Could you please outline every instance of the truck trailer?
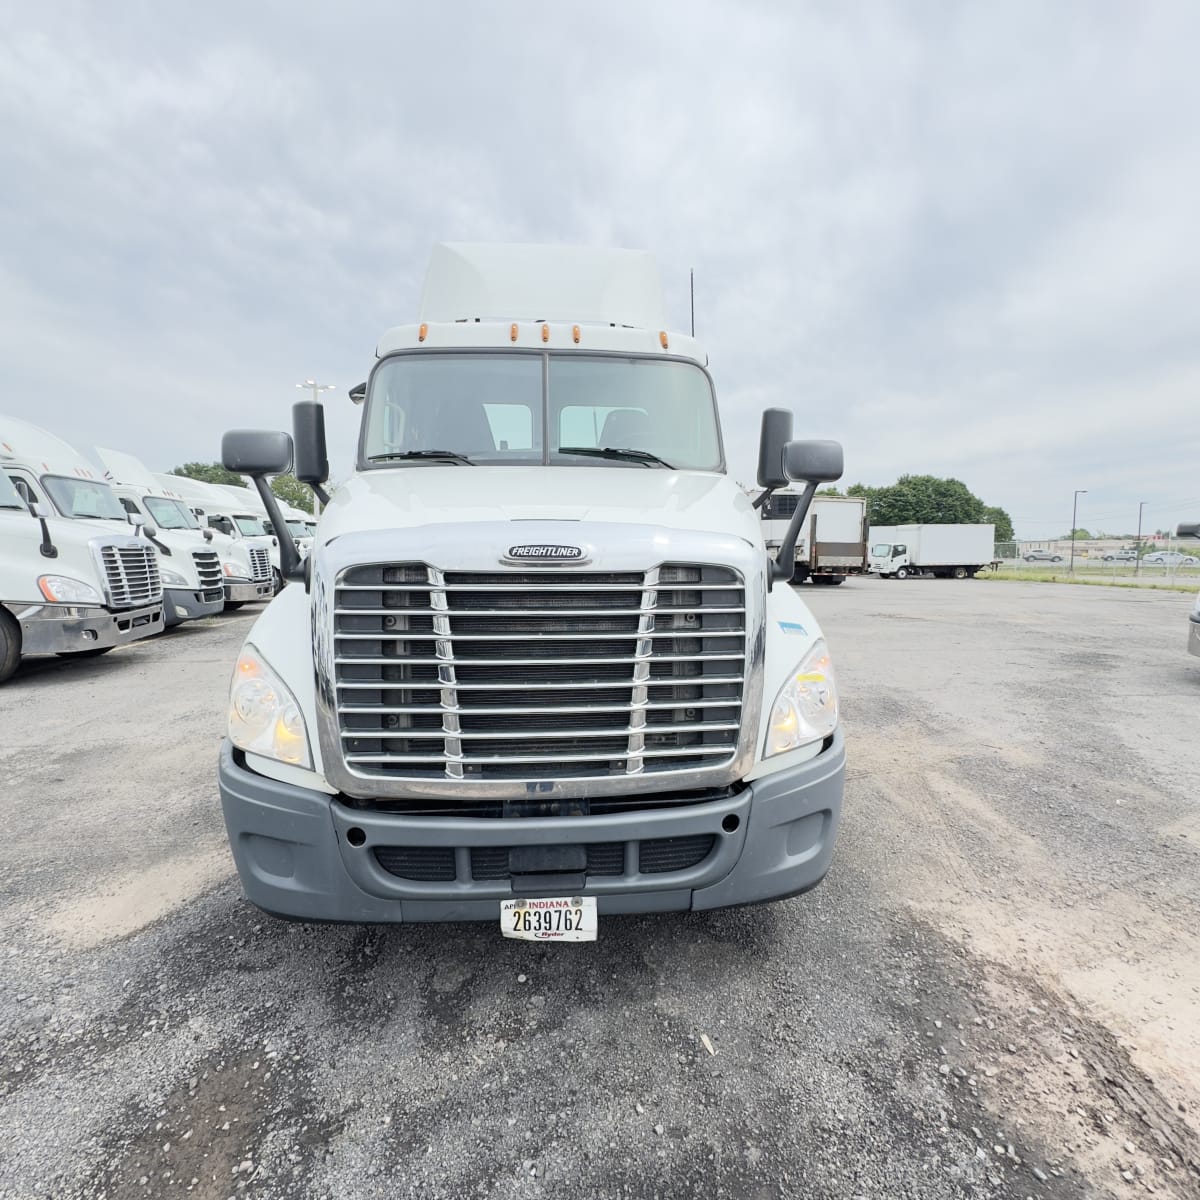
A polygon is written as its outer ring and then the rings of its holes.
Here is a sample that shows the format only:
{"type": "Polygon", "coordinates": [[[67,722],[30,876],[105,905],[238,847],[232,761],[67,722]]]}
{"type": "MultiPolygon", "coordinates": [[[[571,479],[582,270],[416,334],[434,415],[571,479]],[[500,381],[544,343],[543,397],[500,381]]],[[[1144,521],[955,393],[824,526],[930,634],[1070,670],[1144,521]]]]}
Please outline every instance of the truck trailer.
{"type": "MultiPolygon", "coordinates": [[[[868,568],[868,532],[865,498],[817,496],[813,500],[804,529],[795,546],[792,582],[840,585],[848,575],[863,574],[868,568]]],[[[803,496],[794,487],[773,492],[759,506],[765,542],[769,551],[776,555],[786,535],[788,525],[803,496]]]]}
{"type": "Polygon", "coordinates": [[[312,400],[294,406],[294,432],[230,431],[222,444],[224,466],[252,478],[280,536],[286,586],[252,626],[234,669],[218,781],[230,844],[246,895],[264,911],[292,918],[363,922],[490,920],[509,938],[591,941],[607,914],[712,909],[784,897],[812,889],[829,869],[842,801],[845,755],[830,651],[811,612],[787,584],[794,545],[816,487],[841,475],[841,446],[829,441],[792,441],[792,413],[768,409],[760,435],[758,483],[768,491],[807,481],[777,566],[768,555],[752,502],[727,473],[713,385],[700,344],[667,328],[654,259],[640,252],[541,247],[438,246],[415,320],[383,334],[366,385],[351,391],[363,409],[354,474],[328,496],[323,407],[312,400]],[[313,546],[302,563],[266,479],[291,467],[323,503],[313,546]]]}
{"type": "Polygon", "coordinates": [[[972,577],[982,568],[991,564],[994,558],[994,524],[911,524],[894,526],[871,526],[870,531],[870,568],[884,578],[903,578],[928,574],[938,577],[962,579],[972,577]]]}

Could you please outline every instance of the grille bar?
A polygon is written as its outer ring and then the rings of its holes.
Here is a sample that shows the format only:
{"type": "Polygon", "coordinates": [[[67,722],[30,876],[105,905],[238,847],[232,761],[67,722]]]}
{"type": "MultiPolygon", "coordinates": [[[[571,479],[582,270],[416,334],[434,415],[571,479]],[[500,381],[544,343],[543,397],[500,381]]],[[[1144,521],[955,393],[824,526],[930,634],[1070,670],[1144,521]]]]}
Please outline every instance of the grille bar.
{"type": "MultiPolygon", "coordinates": [[[[498,658],[454,659],[458,666],[534,666],[547,664],[577,666],[619,663],[633,664],[641,661],[638,656],[615,655],[600,657],[576,658],[498,658]]],[[[335,665],[383,665],[394,666],[399,664],[437,666],[451,661],[450,657],[420,658],[397,655],[390,657],[352,657],[343,655],[335,658],[335,665]]],[[[654,655],[653,663],[676,663],[744,660],[744,653],[706,653],[690,655],[654,655]]],[[[385,640],[404,641],[411,640],[403,632],[385,640]]],[[[541,640],[554,641],[553,636],[541,640]]]]}
{"type": "Polygon", "coordinates": [[[425,562],[370,564],[348,568],[335,580],[332,619],[338,730],[343,761],[364,778],[467,781],[615,777],[720,767],[737,754],[748,656],[744,582],[729,567],[666,563],[643,572],[608,573],[567,570],[447,572],[425,562]]]}
{"type": "MultiPolygon", "coordinates": [[[[540,691],[552,689],[559,690],[574,690],[602,688],[611,689],[627,689],[631,686],[628,679],[615,680],[600,680],[587,682],[540,680],[534,685],[540,691]]],[[[339,680],[337,687],[342,690],[394,690],[421,685],[413,681],[388,680],[363,682],[352,680],[339,680]]],[[[473,681],[459,684],[459,691],[513,691],[515,684],[510,681],[473,681]]],[[[723,684],[742,684],[742,675],[704,675],[703,682],[706,687],[723,684]]],[[[686,676],[675,679],[664,677],[653,679],[652,684],[655,688],[687,685],[690,681],[686,676]]],[[[403,661],[399,659],[386,659],[388,665],[395,665],[403,661]]],[[[364,660],[346,659],[345,663],[357,663],[364,660]]],[[[435,687],[439,685],[432,681],[423,686],[435,687]]],[[[384,711],[380,705],[375,711],[384,711]]]]}
{"type": "MultiPolygon", "coordinates": [[[[612,705],[582,704],[574,706],[459,707],[459,716],[538,715],[572,714],[582,712],[627,712],[630,705],[612,705]]],[[[689,700],[685,702],[650,702],[644,706],[647,711],[673,711],[683,706],[694,709],[741,707],[740,697],[715,700],[689,700]]],[[[339,711],[345,714],[370,714],[415,715],[429,713],[429,708],[422,706],[353,706],[343,705],[339,711]]],[[[371,685],[377,689],[381,685],[371,685]]]]}

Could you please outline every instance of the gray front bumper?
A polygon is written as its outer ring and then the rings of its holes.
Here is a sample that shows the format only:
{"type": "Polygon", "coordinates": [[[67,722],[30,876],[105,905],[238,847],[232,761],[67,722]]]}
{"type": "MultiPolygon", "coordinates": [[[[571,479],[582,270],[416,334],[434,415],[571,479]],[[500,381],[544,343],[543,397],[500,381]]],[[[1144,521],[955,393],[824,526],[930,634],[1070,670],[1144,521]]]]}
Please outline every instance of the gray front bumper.
{"type": "Polygon", "coordinates": [[[44,655],[74,652],[119,646],[161,632],[164,626],[162,608],[159,604],[141,608],[113,612],[101,607],[58,604],[8,604],[7,608],[20,623],[23,655],[44,655]]]}
{"type": "Polygon", "coordinates": [[[1190,629],[1188,647],[1189,652],[1193,655],[1200,656],[1200,619],[1194,616],[1190,618],[1190,629]]]}
{"type": "Polygon", "coordinates": [[[270,599],[273,594],[273,584],[270,580],[259,583],[244,580],[232,581],[226,580],[224,584],[224,602],[249,602],[270,599]]]}
{"type": "Polygon", "coordinates": [[[704,803],[610,815],[506,819],[407,816],[351,807],[325,794],[268,779],[249,770],[226,740],[219,759],[219,788],[232,852],[248,899],[270,913],[293,918],[353,922],[498,920],[500,900],[522,894],[509,880],[476,880],[471,873],[471,849],[626,843],[625,868],[621,875],[589,875],[581,894],[597,896],[599,912],[608,914],[707,909],[777,899],[803,892],[818,884],[829,867],[841,809],[845,766],[844,744],[839,730],[829,748],[814,760],[756,781],[734,796],[704,803]],[[455,879],[423,883],[387,873],[374,854],[375,847],[454,848],[455,879]],[[712,834],[714,847],[699,864],[667,873],[639,873],[638,846],[642,841],[712,834]]]}
{"type": "Polygon", "coordinates": [[[171,588],[164,590],[163,599],[164,626],[170,627],[185,621],[213,615],[222,612],[225,602],[224,588],[207,591],[171,588]],[[206,595],[214,597],[206,600],[206,595]]]}

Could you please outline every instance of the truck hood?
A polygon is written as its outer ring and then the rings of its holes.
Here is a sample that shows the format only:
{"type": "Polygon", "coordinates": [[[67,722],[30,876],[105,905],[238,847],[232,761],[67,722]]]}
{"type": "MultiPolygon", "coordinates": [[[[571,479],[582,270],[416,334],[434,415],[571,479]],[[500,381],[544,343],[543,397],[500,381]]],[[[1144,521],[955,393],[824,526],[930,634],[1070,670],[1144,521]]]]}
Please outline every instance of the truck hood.
{"type": "Polygon", "coordinates": [[[746,494],[728,477],[710,473],[672,471],[654,468],[424,466],[359,473],[335,492],[320,519],[316,541],[322,545],[347,532],[412,528],[442,523],[464,523],[542,521],[621,523],[733,535],[754,545],[759,539],[759,521],[746,494]]]}

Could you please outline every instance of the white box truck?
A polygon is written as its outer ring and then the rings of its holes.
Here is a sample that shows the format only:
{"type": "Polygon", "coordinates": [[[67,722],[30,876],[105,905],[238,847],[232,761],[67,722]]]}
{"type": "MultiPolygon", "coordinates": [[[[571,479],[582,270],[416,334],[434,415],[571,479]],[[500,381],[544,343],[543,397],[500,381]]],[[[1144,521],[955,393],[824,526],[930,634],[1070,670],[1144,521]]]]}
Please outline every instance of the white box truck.
{"type": "Polygon", "coordinates": [[[310,400],[294,407],[295,443],[285,432],[233,431],[222,442],[225,467],[251,477],[279,529],[267,478],[292,466],[324,504],[313,549],[302,565],[289,536],[282,545],[287,586],[253,625],[235,667],[218,777],[229,840],[245,892],[260,908],[286,917],[361,922],[488,920],[510,938],[588,940],[606,914],[706,909],[784,897],[813,888],[828,870],[841,808],[845,759],[830,652],[812,613],[785,582],[802,522],[818,484],[841,476],[842,448],[831,441],[791,441],[792,413],[769,409],[762,420],[758,480],[768,490],[808,481],[776,567],[765,550],[758,513],[727,471],[707,354],[693,338],[667,330],[654,260],[642,253],[559,248],[440,246],[433,255],[417,320],[383,334],[367,383],[350,394],[364,404],[354,474],[327,497],[323,408],[310,400]]]}
{"type": "Polygon", "coordinates": [[[153,545],[128,523],[123,509],[104,483],[75,473],[82,461],[72,452],[64,453],[56,440],[22,422],[0,416],[0,681],[10,676],[24,655],[92,656],[162,631],[162,587],[158,572],[158,555],[153,545]],[[60,504],[73,515],[61,516],[60,504]]]}
{"type": "MultiPolygon", "coordinates": [[[[816,496],[813,501],[805,527],[795,546],[792,582],[802,583],[808,580],[818,584],[841,584],[847,576],[866,572],[868,568],[868,534],[865,498],[816,496]]],[[[763,534],[768,550],[776,555],[786,535],[789,523],[803,495],[792,487],[768,494],[758,507],[763,523],[763,534]]]]}
{"type": "Polygon", "coordinates": [[[225,487],[186,477],[163,473],[154,473],[161,486],[178,492],[202,525],[225,535],[244,551],[249,572],[246,578],[226,575],[225,586],[227,609],[240,608],[244,603],[271,598],[280,581],[278,539],[267,533],[260,513],[230,495],[225,487]]]}
{"type": "Polygon", "coordinates": [[[902,579],[925,574],[958,579],[973,577],[980,569],[991,564],[994,558],[994,524],[911,524],[892,526],[871,526],[870,531],[870,568],[882,577],[902,579]]]}

